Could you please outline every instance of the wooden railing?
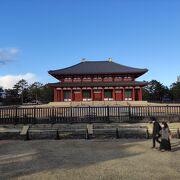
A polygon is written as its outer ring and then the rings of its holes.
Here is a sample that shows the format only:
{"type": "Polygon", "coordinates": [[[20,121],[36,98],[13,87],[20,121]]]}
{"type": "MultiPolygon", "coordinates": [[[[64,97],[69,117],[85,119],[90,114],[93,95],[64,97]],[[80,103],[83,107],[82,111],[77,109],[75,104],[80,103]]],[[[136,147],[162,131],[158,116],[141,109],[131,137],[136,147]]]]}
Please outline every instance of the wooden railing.
{"type": "Polygon", "coordinates": [[[152,116],[159,118],[165,118],[169,121],[174,121],[180,122],[180,106],[108,106],[96,107],[91,106],[87,107],[35,107],[33,108],[3,107],[0,108],[0,124],[40,124],[53,123],[51,124],[58,123],[101,123],[122,122],[143,122],[152,116]]]}

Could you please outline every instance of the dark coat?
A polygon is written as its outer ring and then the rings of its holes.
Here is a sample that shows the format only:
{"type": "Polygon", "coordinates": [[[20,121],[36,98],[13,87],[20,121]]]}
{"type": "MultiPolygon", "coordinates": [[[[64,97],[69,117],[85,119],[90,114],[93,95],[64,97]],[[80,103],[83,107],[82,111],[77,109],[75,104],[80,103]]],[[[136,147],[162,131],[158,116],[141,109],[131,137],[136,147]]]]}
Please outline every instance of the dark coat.
{"type": "Polygon", "coordinates": [[[153,123],[153,130],[152,135],[153,137],[160,136],[160,132],[161,128],[160,124],[156,121],[153,123]]]}

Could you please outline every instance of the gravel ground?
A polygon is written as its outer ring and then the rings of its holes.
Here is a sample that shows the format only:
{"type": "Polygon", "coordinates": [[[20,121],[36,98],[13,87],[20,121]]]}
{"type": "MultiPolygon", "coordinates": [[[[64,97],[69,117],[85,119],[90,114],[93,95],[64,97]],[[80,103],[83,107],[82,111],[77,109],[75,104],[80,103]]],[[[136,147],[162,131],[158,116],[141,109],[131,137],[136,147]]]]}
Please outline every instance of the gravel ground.
{"type": "Polygon", "coordinates": [[[119,180],[123,179],[136,180],[179,180],[180,178],[180,139],[172,139],[172,152],[161,152],[156,149],[151,149],[151,140],[125,139],[94,139],[92,140],[35,140],[31,141],[11,140],[0,140],[0,180],[7,179],[49,180],[49,179],[70,180],[119,180]]]}

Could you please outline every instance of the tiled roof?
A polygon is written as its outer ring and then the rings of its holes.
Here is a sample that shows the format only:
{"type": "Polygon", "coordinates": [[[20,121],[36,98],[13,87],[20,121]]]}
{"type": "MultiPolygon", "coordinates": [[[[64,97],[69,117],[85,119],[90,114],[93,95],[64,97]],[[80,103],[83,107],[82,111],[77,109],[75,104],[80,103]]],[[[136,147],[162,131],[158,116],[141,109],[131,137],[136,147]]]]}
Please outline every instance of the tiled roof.
{"type": "Polygon", "coordinates": [[[52,75],[71,75],[94,74],[127,74],[125,73],[134,74],[138,74],[138,76],[139,76],[147,72],[149,70],[147,69],[142,69],[125,66],[111,61],[85,61],[63,69],[54,70],[50,70],[48,73],[52,75]]]}

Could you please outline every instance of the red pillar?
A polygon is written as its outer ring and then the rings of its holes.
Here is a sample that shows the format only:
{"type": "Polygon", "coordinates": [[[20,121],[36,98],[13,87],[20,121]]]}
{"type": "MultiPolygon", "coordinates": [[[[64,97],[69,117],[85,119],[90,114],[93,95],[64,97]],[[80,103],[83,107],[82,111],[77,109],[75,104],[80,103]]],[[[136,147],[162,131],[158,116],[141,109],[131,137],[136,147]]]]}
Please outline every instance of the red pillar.
{"type": "Polygon", "coordinates": [[[123,87],[122,99],[123,102],[125,99],[125,89],[123,87]]]}
{"type": "Polygon", "coordinates": [[[140,86],[139,93],[139,101],[142,101],[142,88],[140,86]]]}
{"type": "Polygon", "coordinates": [[[91,88],[91,97],[92,101],[94,101],[93,92],[93,88],[91,88]]]}
{"type": "Polygon", "coordinates": [[[63,90],[59,90],[58,93],[58,101],[61,101],[61,97],[62,99],[61,95],[61,91],[63,90]]]}
{"type": "Polygon", "coordinates": [[[82,88],[80,88],[80,95],[81,99],[80,97],[81,101],[80,99],[81,102],[83,100],[82,93],[82,88]]]}
{"type": "Polygon", "coordinates": [[[113,100],[115,101],[116,100],[115,97],[115,88],[113,88],[113,100]]]}
{"type": "Polygon", "coordinates": [[[104,101],[104,88],[102,88],[102,93],[101,91],[102,97],[102,101],[104,101]]]}
{"type": "Polygon", "coordinates": [[[135,101],[135,90],[133,86],[132,93],[132,100],[135,101]]]}
{"type": "Polygon", "coordinates": [[[64,101],[63,92],[63,88],[61,91],[61,101],[64,101]]]}
{"type": "Polygon", "coordinates": [[[57,92],[57,101],[59,101],[59,90],[55,91],[57,92]]]}
{"type": "Polygon", "coordinates": [[[54,89],[54,102],[58,101],[57,100],[57,91],[55,87],[54,89]]]}
{"type": "Polygon", "coordinates": [[[71,87],[71,101],[73,101],[73,91],[71,87]]]}

